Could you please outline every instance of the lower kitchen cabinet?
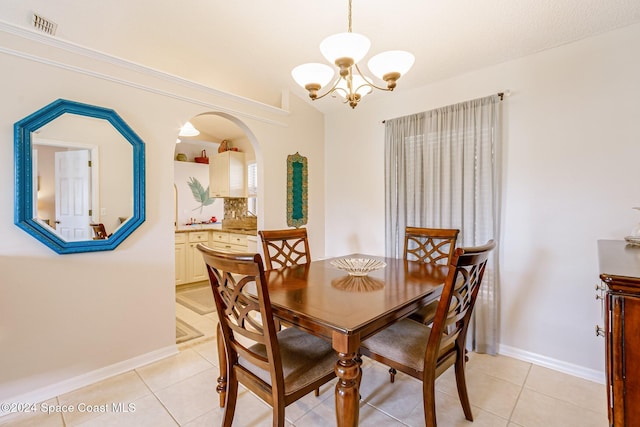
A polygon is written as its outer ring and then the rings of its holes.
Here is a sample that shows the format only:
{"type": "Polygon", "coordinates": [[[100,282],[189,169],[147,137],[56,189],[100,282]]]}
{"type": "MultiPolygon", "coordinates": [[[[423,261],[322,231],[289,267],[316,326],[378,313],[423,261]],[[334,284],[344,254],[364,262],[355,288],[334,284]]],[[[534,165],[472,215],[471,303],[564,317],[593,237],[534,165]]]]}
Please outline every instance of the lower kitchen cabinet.
{"type": "Polygon", "coordinates": [[[257,236],[250,235],[252,236],[247,236],[247,252],[258,252],[257,245],[257,236]]]}
{"type": "Polygon", "coordinates": [[[209,246],[209,231],[194,231],[194,232],[175,233],[176,285],[208,280],[206,266],[201,254],[197,248],[197,244],[202,243],[209,246]]]}
{"type": "Polygon", "coordinates": [[[187,278],[187,247],[186,242],[187,244],[188,237],[187,233],[175,233],[175,284],[178,285],[188,283],[187,278]]]}
{"type": "Polygon", "coordinates": [[[208,230],[204,231],[175,232],[175,284],[177,285],[208,280],[207,270],[201,254],[197,248],[198,243],[202,243],[219,251],[239,253],[253,252],[257,252],[257,236],[216,230],[208,230]]]}
{"type": "Polygon", "coordinates": [[[229,232],[215,231],[212,234],[212,247],[217,250],[238,253],[252,252],[249,250],[248,235],[229,232]]]}

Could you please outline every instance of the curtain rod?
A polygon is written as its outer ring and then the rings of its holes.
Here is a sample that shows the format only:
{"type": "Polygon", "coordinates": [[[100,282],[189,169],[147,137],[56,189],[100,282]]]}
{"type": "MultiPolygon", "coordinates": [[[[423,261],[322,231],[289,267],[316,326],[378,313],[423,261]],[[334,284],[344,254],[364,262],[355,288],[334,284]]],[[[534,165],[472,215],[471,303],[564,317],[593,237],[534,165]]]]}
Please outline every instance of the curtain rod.
{"type": "MultiPolygon", "coordinates": [[[[503,92],[498,92],[497,95],[500,99],[500,101],[503,101],[504,97],[509,97],[511,93],[510,94],[510,90],[507,90],[503,92]]],[[[382,124],[386,123],[386,120],[384,120],[381,122],[382,124]]]]}

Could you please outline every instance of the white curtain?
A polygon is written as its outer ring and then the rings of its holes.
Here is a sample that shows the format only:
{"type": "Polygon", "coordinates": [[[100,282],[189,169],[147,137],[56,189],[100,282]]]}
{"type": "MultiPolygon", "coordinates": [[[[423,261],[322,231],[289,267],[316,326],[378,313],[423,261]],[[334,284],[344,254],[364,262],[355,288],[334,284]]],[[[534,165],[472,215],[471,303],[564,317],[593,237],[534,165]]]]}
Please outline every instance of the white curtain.
{"type": "MultiPolygon", "coordinates": [[[[479,246],[492,239],[499,243],[499,210],[500,97],[496,95],[386,121],[385,129],[386,255],[399,258],[403,256],[404,230],[406,226],[461,229],[457,246],[479,246]]],[[[493,354],[497,353],[499,314],[498,250],[496,248],[489,259],[474,311],[469,331],[469,345],[475,351],[493,354]]]]}

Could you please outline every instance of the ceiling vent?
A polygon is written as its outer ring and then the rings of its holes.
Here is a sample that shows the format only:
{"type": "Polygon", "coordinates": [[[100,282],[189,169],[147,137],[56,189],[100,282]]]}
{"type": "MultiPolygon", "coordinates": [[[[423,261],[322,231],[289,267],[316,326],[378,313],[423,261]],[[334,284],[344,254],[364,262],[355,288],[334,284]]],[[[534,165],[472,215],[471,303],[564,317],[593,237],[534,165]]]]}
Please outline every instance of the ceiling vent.
{"type": "Polygon", "coordinates": [[[51,35],[55,35],[57,27],[56,23],[35,13],[33,15],[33,24],[34,28],[47,34],[51,35]]]}

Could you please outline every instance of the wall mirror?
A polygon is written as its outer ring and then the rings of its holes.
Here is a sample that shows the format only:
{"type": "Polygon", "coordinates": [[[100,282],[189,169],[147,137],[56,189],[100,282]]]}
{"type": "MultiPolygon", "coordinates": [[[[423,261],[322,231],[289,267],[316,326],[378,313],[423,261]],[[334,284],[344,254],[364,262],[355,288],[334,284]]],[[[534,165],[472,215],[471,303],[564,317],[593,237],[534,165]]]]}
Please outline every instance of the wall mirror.
{"type": "Polygon", "coordinates": [[[62,99],[58,99],[14,124],[15,180],[15,224],[59,254],[113,250],[145,220],[145,156],[144,143],[114,110],[62,99]]]}

